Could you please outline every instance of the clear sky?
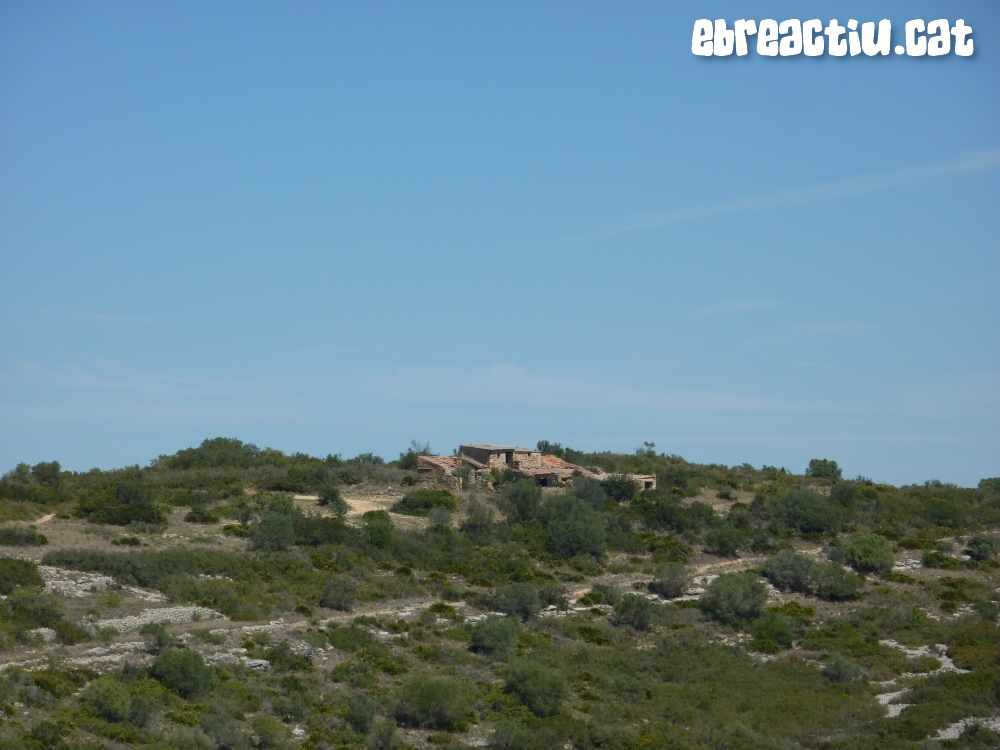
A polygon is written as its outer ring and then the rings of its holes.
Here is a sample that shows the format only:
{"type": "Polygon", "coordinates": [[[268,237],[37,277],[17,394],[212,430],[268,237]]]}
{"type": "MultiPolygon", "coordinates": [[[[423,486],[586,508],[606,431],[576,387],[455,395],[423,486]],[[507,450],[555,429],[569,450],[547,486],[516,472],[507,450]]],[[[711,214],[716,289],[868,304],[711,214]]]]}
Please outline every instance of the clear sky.
{"type": "Polygon", "coordinates": [[[933,478],[968,485],[1000,472],[1000,5],[994,2],[589,3],[1,2],[0,7],[0,471],[52,458],[75,470],[139,463],[219,435],[310,454],[375,452],[394,458],[414,437],[445,453],[463,442],[561,442],[578,449],[632,450],[644,441],[693,461],[782,466],[802,472],[811,457],[835,458],[849,475],[909,484],[933,478]],[[891,19],[896,43],[910,18],[963,18],[973,29],[974,57],[702,58],[690,54],[693,21],[702,18],[891,19]]]}

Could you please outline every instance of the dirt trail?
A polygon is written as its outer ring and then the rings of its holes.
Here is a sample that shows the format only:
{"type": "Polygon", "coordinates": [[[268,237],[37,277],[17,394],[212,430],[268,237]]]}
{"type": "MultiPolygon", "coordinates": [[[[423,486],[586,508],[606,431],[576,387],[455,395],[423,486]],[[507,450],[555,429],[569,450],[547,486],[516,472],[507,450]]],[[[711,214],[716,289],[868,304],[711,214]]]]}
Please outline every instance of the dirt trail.
{"type": "Polygon", "coordinates": [[[34,521],[34,525],[39,525],[47,523],[55,517],[55,513],[50,513],[34,521]]]}

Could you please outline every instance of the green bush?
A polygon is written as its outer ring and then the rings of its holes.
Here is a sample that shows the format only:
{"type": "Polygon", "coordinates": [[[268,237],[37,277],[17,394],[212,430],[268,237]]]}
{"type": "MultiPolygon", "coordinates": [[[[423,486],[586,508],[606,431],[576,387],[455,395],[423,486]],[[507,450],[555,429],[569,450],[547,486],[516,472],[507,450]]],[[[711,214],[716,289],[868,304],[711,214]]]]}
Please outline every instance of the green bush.
{"type": "Polygon", "coordinates": [[[30,561],[5,557],[0,557],[0,594],[7,595],[11,594],[15,588],[20,586],[37,587],[43,587],[46,583],[38,572],[36,564],[30,561]]]}
{"type": "Polygon", "coordinates": [[[282,750],[288,747],[291,737],[291,732],[279,721],[273,717],[265,715],[251,717],[250,722],[256,738],[255,747],[264,750],[282,750]]]}
{"type": "Polygon", "coordinates": [[[446,678],[434,678],[420,673],[404,680],[397,692],[396,718],[405,724],[425,728],[443,730],[463,729],[472,713],[465,686],[457,680],[446,678]]]}
{"type": "Polygon", "coordinates": [[[452,516],[452,511],[443,506],[436,506],[427,514],[429,525],[436,527],[446,527],[451,524],[452,516]]]}
{"type": "Polygon", "coordinates": [[[605,530],[601,518],[587,503],[572,495],[557,495],[549,498],[537,512],[536,517],[546,530],[546,550],[563,558],[570,558],[579,555],[602,556],[605,546],[605,530]]]}
{"type": "Polygon", "coordinates": [[[771,652],[790,647],[794,640],[794,632],[785,618],[774,612],[769,612],[754,620],[752,628],[756,646],[761,650],[771,652]]]}
{"type": "Polygon", "coordinates": [[[530,520],[535,517],[541,504],[542,494],[541,488],[531,479],[524,478],[504,484],[501,489],[497,501],[499,506],[510,520],[523,522],[530,520]]]}
{"type": "Polygon", "coordinates": [[[296,542],[296,535],[292,518],[282,513],[269,513],[262,518],[260,522],[253,527],[251,536],[252,548],[256,550],[269,551],[281,551],[289,549],[296,542]]]}
{"type": "Polygon", "coordinates": [[[187,699],[197,698],[206,695],[214,687],[216,680],[215,672],[204,661],[201,655],[194,651],[185,649],[166,651],[158,655],[150,667],[150,675],[168,689],[187,699]]]}
{"type": "Polygon", "coordinates": [[[996,537],[992,535],[982,533],[978,533],[971,536],[967,543],[967,552],[971,558],[977,561],[989,560],[995,557],[1000,546],[996,537]]]}
{"type": "Polygon", "coordinates": [[[804,555],[785,550],[767,560],[762,568],[762,573],[770,582],[776,588],[783,591],[791,591],[807,593],[812,591],[817,567],[815,561],[804,555]]]}
{"type": "Polygon", "coordinates": [[[823,676],[835,683],[845,683],[857,680],[861,677],[861,670],[857,667],[839,656],[835,656],[826,663],[822,669],[823,676]]]}
{"type": "Polygon", "coordinates": [[[378,706],[374,700],[365,693],[355,692],[348,699],[344,715],[347,722],[355,731],[366,734],[370,731],[375,721],[378,706]]]}
{"type": "Polygon", "coordinates": [[[91,715],[113,723],[120,723],[125,721],[129,718],[131,711],[131,701],[128,689],[111,677],[100,677],[91,683],[84,696],[84,707],[91,715]]]}
{"type": "Polygon", "coordinates": [[[367,540],[372,546],[378,549],[387,549],[392,545],[393,537],[393,526],[390,518],[385,511],[368,511],[363,516],[365,523],[364,533],[367,540]]]}
{"type": "Polygon", "coordinates": [[[182,642],[172,636],[167,630],[163,623],[146,623],[140,629],[140,634],[144,636],[147,649],[154,654],[158,654],[168,648],[182,646],[182,642]]]}
{"type": "Polygon", "coordinates": [[[213,524],[218,523],[222,520],[218,514],[203,506],[198,505],[192,508],[184,517],[185,522],[201,524],[213,524]]]}
{"type": "Polygon", "coordinates": [[[711,582],[699,600],[699,608],[714,619],[724,624],[742,625],[759,617],[767,598],[767,588],[751,573],[731,573],[721,575],[711,582]]]}
{"type": "Polygon", "coordinates": [[[862,584],[862,579],[856,574],[846,571],[835,565],[822,565],[817,567],[816,580],[816,589],[819,597],[828,601],[843,601],[855,598],[862,584]]]}
{"type": "Polygon", "coordinates": [[[563,700],[567,697],[568,691],[563,678],[556,672],[531,661],[525,660],[517,660],[506,669],[504,690],[515,698],[537,716],[542,717],[553,716],[560,712],[563,700]]]}
{"type": "Polygon", "coordinates": [[[706,551],[712,554],[725,557],[735,557],[745,543],[743,532],[729,524],[723,524],[707,532],[705,536],[706,551]]]}
{"type": "Polygon", "coordinates": [[[472,650],[485,655],[495,657],[503,657],[512,653],[517,644],[519,631],[518,623],[513,619],[508,617],[499,617],[491,615],[475,624],[472,629],[472,650]]]}
{"type": "Polygon", "coordinates": [[[421,516],[427,516],[433,508],[440,507],[453,511],[457,509],[457,502],[451,491],[426,488],[421,488],[408,493],[399,501],[393,505],[392,510],[400,514],[421,516]]]}
{"type": "Polygon", "coordinates": [[[528,620],[539,612],[542,607],[535,587],[527,583],[516,583],[510,585],[498,587],[494,594],[494,605],[498,611],[503,612],[509,616],[524,621],[528,620]]]}
{"type": "Polygon", "coordinates": [[[788,491],[778,504],[777,510],[778,516],[786,526],[797,529],[804,533],[825,533],[835,531],[840,527],[842,511],[837,504],[817,493],[801,489],[793,489],[788,491]]]}
{"type": "Polygon", "coordinates": [[[571,490],[572,494],[595,510],[602,510],[607,502],[607,497],[603,488],[600,482],[590,477],[582,476],[573,478],[571,490]]]}
{"type": "Polygon", "coordinates": [[[195,727],[182,727],[172,731],[166,738],[167,745],[173,750],[216,750],[218,746],[214,741],[199,728],[195,727]]]}
{"type": "Polygon", "coordinates": [[[469,502],[466,511],[466,517],[462,522],[460,526],[461,531],[473,537],[479,537],[488,533],[494,524],[494,513],[493,509],[473,498],[469,502]]]}
{"type": "Polygon", "coordinates": [[[972,604],[972,609],[986,621],[996,622],[1000,616],[1000,604],[993,601],[980,601],[972,604]]]}
{"type": "Polygon", "coordinates": [[[48,539],[43,535],[39,533],[35,527],[30,526],[28,527],[22,527],[4,528],[0,529],[0,546],[43,546],[48,544],[48,539]]]}
{"type": "Polygon", "coordinates": [[[533,746],[533,733],[524,726],[508,721],[501,721],[496,724],[493,735],[490,740],[489,747],[495,750],[530,750],[533,746]]]}
{"type": "Polygon", "coordinates": [[[347,514],[349,507],[347,503],[343,498],[338,488],[332,485],[328,485],[320,489],[318,496],[318,505],[328,508],[335,516],[341,517],[347,514]]]}
{"type": "Polygon", "coordinates": [[[865,573],[887,573],[892,570],[894,562],[891,544],[882,536],[878,534],[859,535],[853,536],[845,543],[834,548],[830,558],[840,561],[845,562],[857,571],[865,573]]]}
{"type": "Polygon", "coordinates": [[[16,630],[26,630],[41,627],[55,628],[62,619],[62,613],[58,603],[54,597],[38,588],[18,587],[12,591],[5,601],[0,602],[0,620],[5,620],[16,630]]]}
{"type": "Polygon", "coordinates": [[[352,579],[344,577],[339,577],[328,580],[320,597],[320,605],[342,611],[350,611],[357,598],[357,585],[352,579]]]}
{"type": "Polygon", "coordinates": [[[648,629],[655,619],[656,615],[656,605],[644,596],[636,594],[625,594],[614,607],[615,619],[616,624],[626,624],[640,631],[648,629]]]}
{"type": "Polygon", "coordinates": [[[682,596],[690,584],[690,577],[685,566],[681,563],[671,562],[658,565],[655,569],[655,577],[648,587],[650,591],[664,598],[671,599],[682,596]]]}
{"type": "Polygon", "coordinates": [[[600,482],[601,487],[607,496],[619,503],[623,503],[631,501],[639,492],[638,484],[630,477],[626,474],[612,474],[600,482]]]}

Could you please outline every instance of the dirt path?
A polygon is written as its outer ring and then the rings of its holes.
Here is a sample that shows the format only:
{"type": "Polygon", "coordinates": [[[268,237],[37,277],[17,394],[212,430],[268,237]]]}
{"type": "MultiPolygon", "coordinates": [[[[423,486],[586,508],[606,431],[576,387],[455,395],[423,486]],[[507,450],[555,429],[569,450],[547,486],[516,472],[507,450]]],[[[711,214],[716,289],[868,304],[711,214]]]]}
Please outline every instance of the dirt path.
{"type": "Polygon", "coordinates": [[[44,524],[48,522],[55,517],[55,513],[50,513],[40,518],[33,522],[35,525],[39,525],[44,524]]]}

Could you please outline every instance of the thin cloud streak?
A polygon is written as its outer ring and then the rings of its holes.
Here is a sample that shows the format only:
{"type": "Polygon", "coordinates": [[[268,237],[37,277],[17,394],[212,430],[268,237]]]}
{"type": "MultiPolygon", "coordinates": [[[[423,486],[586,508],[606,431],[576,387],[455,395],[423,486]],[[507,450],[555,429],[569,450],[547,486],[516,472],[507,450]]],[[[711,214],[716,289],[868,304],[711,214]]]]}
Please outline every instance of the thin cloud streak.
{"type": "Polygon", "coordinates": [[[602,232],[559,239],[543,244],[568,245],[602,242],[628,233],[652,229],[692,220],[727,214],[756,211],[794,205],[808,204],[860,196],[901,187],[925,183],[935,179],[992,170],[1000,168],[1000,148],[993,148],[964,154],[948,160],[899,170],[886,171],[825,184],[692,207],[666,210],[623,222],[602,232]]]}

